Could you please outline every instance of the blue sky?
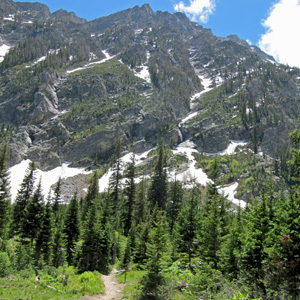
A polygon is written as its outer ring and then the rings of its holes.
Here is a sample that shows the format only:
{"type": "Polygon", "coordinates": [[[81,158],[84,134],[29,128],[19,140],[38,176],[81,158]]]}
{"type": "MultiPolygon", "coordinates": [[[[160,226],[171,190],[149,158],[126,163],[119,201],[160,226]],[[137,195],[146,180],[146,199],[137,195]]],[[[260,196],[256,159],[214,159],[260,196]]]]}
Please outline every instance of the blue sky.
{"type": "Polygon", "coordinates": [[[140,6],[148,2],[154,11],[158,10],[171,12],[180,11],[184,13],[192,20],[207,28],[211,28],[213,33],[218,36],[226,36],[231,34],[235,34],[253,44],[258,46],[271,55],[279,62],[300,67],[300,41],[299,37],[300,25],[300,0],[147,0],[112,0],[108,1],[100,0],[35,0],[47,5],[52,13],[61,8],[69,11],[73,11],[80,17],[90,20],[111,14],[124,9],[130,8],[136,5],[140,6]]]}

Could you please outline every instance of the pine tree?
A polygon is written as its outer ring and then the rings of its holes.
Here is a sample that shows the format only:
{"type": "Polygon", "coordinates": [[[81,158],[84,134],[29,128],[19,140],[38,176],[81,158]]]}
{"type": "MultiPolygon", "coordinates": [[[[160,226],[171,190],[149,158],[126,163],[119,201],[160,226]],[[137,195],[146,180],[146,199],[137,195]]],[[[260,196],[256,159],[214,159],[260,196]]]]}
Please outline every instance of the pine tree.
{"type": "Polygon", "coordinates": [[[134,263],[136,263],[140,266],[142,266],[146,264],[147,258],[146,251],[147,253],[147,245],[149,241],[150,224],[149,221],[145,221],[137,226],[136,231],[136,236],[135,243],[133,251],[133,259],[134,263]]]}
{"type": "Polygon", "coordinates": [[[84,221],[91,205],[93,204],[91,203],[95,200],[99,193],[99,189],[97,172],[96,171],[93,175],[91,183],[88,189],[88,190],[87,194],[83,200],[82,207],[82,213],[81,218],[82,216],[82,221],[84,221]]]}
{"type": "Polygon", "coordinates": [[[156,217],[156,221],[153,220],[153,226],[149,234],[150,240],[147,246],[147,261],[146,268],[147,272],[142,278],[140,284],[140,294],[138,299],[164,299],[163,292],[162,294],[161,290],[165,283],[165,279],[163,275],[163,272],[168,261],[168,236],[166,231],[167,225],[165,218],[160,211],[156,217]]]}
{"type": "Polygon", "coordinates": [[[122,212],[122,217],[124,224],[124,232],[127,236],[131,227],[132,220],[133,208],[135,197],[135,157],[134,153],[131,157],[131,162],[128,164],[127,171],[124,175],[125,179],[126,178],[124,190],[124,198],[122,212]]]}
{"type": "Polygon", "coordinates": [[[184,202],[174,227],[174,245],[176,245],[177,250],[175,251],[188,256],[187,257],[189,266],[192,258],[195,254],[196,249],[197,233],[199,225],[199,204],[200,204],[198,192],[195,187],[191,192],[191,193],[184,202]]]}
{"type": "Polygon", "coordinates": [[[207,199],[206,199],[204,204],[203,209],[201,216],[201,223],[199,235],[200,244],[199,249],[199,254],[202,259],[209,263],[212,263],[214,268],[217,268],[219,260],[218,252],[220,248],[221,242],[222,223],[221,222],[221,208],[220,201],[222,197],[218,195],[214,195],[207,199]]]}
{"type": "Polygon", "coordinates": [[[100,217],[96,206],[92,200],[92,202],[86,218],[86,224],[84,233],[82,237],[83,241],[80,253],[79,265],[79,269],[83,272],[84,271],[92,271],[97,270],[103,273],[107,273],[108,269],[109,261],[109,251],[110,247],[109,242],[107,238],[105,230],[106,230],[105,225],[101,224],[100,217]]]}
{"type": "Polygon", "coordinates": [[[159,208],[164,210],[166,206],[167,196],[167,183],[166,164],[165,145],[164,147],[163,139],[161,139],[159,143],[158,152],[158,158],[157,162],[155,166],[154,174],[152,177],[151,185],[149,193],[149,200],[151,208],[153,209],[157,203],[159,208]]]}
{"type": "Polygon", "coordinates": [[[26,170],[26,174],[24,178],[20,188],[18,191],[15,201],[13,212],[13,219],[12,228],[14,232],[19,233],[20,233],[20,229],[22,228],[22,224],[24,217],[25,208],[29,200],[32,195],[34,188],[34,183],[35,164],[32,162],[30,162],[28,167],[26,170]]]}
{"type": "Polygon", "coordinates": [[[4,242],[8,237],[9,212],[10,206],[9,183],[9,176],[7,170],[7,152],[8,152],[7,148],[7,144],[6,143],[0,153],[0,217],[0,252],[5,249],[4,248],[4,242]]]}
{"type": "Polygon", "coordinates": [[[113,204],[113,211],[115,217],[117,214],[117,210],[119,202],[121,187],[121,180],[122,176],[121,172],[123,163],[122,162],[121,158],[122,146],[122,142],[120,137],[118,137],[115,144],[114,152],[111,163],[112,165],[111,170],[112,168],[112,174],[109,181],[109,186],[112,191],[111,196],[113,204]]]}
{"type": "Polygon", "coordinates": [[[63,218],[59,218],[56,222],[53,234],[52,256],[52,265],[57,268],[63,265],[65,261],[64,243],[63,224],[63,218]]]}
{"type": "Polygon", "coordinates": [[[66,249],[66,256],[67,262],[68,262],[70,266],[73,262],[73,257],[76,249],[75,248],[76,242],[78,241],[80,234],[80,226],[79,211],[79,207],[76,193],[75,193],[70,202],[67,209],[64,219],[64,225],[63,230],[66,249]]]}
{"type": "Polygon", "coordinates": [[[61,204],[61,178],[60,176],[55,186],[54,191],[54,195],[52,200],[53,204],[52,209],[53,213],[57,216],[59,211],[59,207],[61,204]]]}
{"type": "Polygon", "coordinates": [[[36,243],[37,244],[37,248],[39,252],[42,256],[46,264],[50,264],[52,260],[53,235],[53,227],[54,221],[52,209],[52,206],[49,200],[48,200],[44,210],[44,213],[43,218],[41,224],[41,229],[38,235],[36,243]]]}
{"type": "Polygon", "coordinates": [[[182,205],[183,197],[183,191],[181,182],[180,182],[175,179],[175,182],[171,184],[170,191],[170,195],[169,200],[167,206],[167,215],[170,226],[171,231],[173,231],[173,226],[174,228],[175,221],[177,218],[182,205]]]}
{"type": "Polygon", "coordinates": [[[268,274],[271,274],[270,278],[270,282],[275,284],[275,288],[281,286],[293,300],[297,300],[300,290],[300,261],[299,257],[300,249],[300,213],[299,209],[300,205],[300,191],[298,186],[293,188],[292,188],[287,198],[278,199],[275,210],[273,223],[275,223],[274,228],[268,235],[267,240],[267,251],[269,255],[268,261],[268,274]]]}
{"type": "Polygon", "coordinates": [[[223,241],[221,245],[220,254],[220,265],[221,269],[228,279],[232,280],[238,278],[239,270],[239,255],[241,252],[241,240],[240,242],[241,236],[242,227],[241,220],[241,209],[238,205],[237,212],[233,216],[232,222],[230,226],[228,234],[225,236],[223,241]]]}
{"type": "Polygon", "coordinates": [[[22,220],[21,226],[22,226],[21,236],[24,238],[29,238],[31,242],[31,246],[33,246],[33,240],[34,242],[37,238],[40,232],[44,215],[44,208],[43,197],[41,189],[41,181],[40,181],[32,197],[29,199],[24,211],[24,216],[22,220]]]}
{"type": "Polygon", "coordinates": [[[148,207],[147,202],[145,195],[145,182],[143,179],[141,182],[137,184],[136,193],[133,206],[132,217],[132,224],[133,222],[135,227],[136,226],[142,222],[145,221],[145,218],[147,210],[148,207]]]}
{"type": "Polygon", "coordinates": [[[240,268],[243,275],[249,281],[249,285],[261,295],[262,294],[265,298],[267,294],[266,285],[266,272],[265,261],[268,257],[267,253],[266,240],[268,234],[270,230],[269,212],[267,210],[267,203],[266,194],[262,193],[259,203],[251,206],[245,215],[243,229],[241,236],[241,253],[239,254],[240,268]]]}

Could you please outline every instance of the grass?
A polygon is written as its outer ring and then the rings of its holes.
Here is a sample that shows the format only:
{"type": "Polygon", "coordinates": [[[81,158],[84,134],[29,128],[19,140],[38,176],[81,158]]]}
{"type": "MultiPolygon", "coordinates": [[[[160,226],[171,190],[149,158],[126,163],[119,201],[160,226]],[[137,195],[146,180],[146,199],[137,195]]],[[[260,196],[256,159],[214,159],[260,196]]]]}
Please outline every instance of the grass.
{"type": "Polygon", "coordinates": [[[61,267],[57,269],[52,268],[47,271],[40,272],[40,281],[37,283],[35,279],[36,277],[34,271],[30,270],[26,272],[19,272],[18,274],[10,276],[12,279],[11,283],[5,278],[0,278],[0,299],[6,300],[13,299],[37,299],[42,300],[79,299],[82,295],[89,294],[95,294],[104,292],[104,287],[103,283],[100,279],[100,273],[96,272],[85,272],[81,274],[78,274],[73,267],[63,268],[61,267]]]}
{"type": "Polygon", "coordinates": [[[132,299],[137,287],[139,282],[142,277],[146,272],[147,271],[139,270],[131,270],[126,273],[126,282],[125,281],[125,273],[123,273],[119,275],[117,275],[118,281],[121,283],[127,283],[123,291],[124,295],[123,295],[122,299],[132,299]]]}

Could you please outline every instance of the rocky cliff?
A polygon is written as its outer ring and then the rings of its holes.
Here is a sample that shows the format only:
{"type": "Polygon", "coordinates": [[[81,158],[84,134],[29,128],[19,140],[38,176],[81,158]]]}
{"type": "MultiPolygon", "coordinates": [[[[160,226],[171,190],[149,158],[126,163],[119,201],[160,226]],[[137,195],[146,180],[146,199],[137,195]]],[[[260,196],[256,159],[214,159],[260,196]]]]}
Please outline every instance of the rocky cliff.
{"type": "Polygon", "coordinates": [[[49,170],[67,161],[86,166],[93,166],[99,162],[104,163],[110,158],[116,137],[120,136],[125,146],[138,152],[154,147],[161,135],[171,147],[187,139],[193,140],[200,152],[216,152],[226,148],[231,139],[246,140],[254,151],[260,149],[272,156],[275,148],[286,144],[289,131],[297,126],[300,100],[299,89],[300,70],[278,64],[269,56],[236,36],[222,38],[214,36],[210,30],[188,20],[184,14],[153,11],[147,4],[88,22],[71,13],[61,10],[51,14],[46,6],[38,3],[21,3],[5,0],[0,3],[0,47],[10,47],[0,64],[0,124],[9,137],[10,149],[10,165],[15,164],[25,158],[35,161],[40,169],[49,170]],[[188,120],[182,121],[188,115],[188,120]]]}

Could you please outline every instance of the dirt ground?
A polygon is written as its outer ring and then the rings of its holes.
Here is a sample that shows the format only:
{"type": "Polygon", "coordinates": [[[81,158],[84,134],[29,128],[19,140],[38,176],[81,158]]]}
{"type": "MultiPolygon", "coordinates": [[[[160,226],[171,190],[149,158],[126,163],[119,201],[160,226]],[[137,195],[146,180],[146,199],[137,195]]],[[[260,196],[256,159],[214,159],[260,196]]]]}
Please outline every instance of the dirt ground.
{"type": "Polygon", "coordinates": [[[121,299],[123,295],[123,290],[126,284],[118,283],[116,276],[115,278],[115,272],[112,272],[112,273],[106,276],[105,275],[101,275],[101,280],[103,280],[105,288],[105,294],[101,294],[90,296],[84,296],[79,300],[121,300],[121,299]]]}

